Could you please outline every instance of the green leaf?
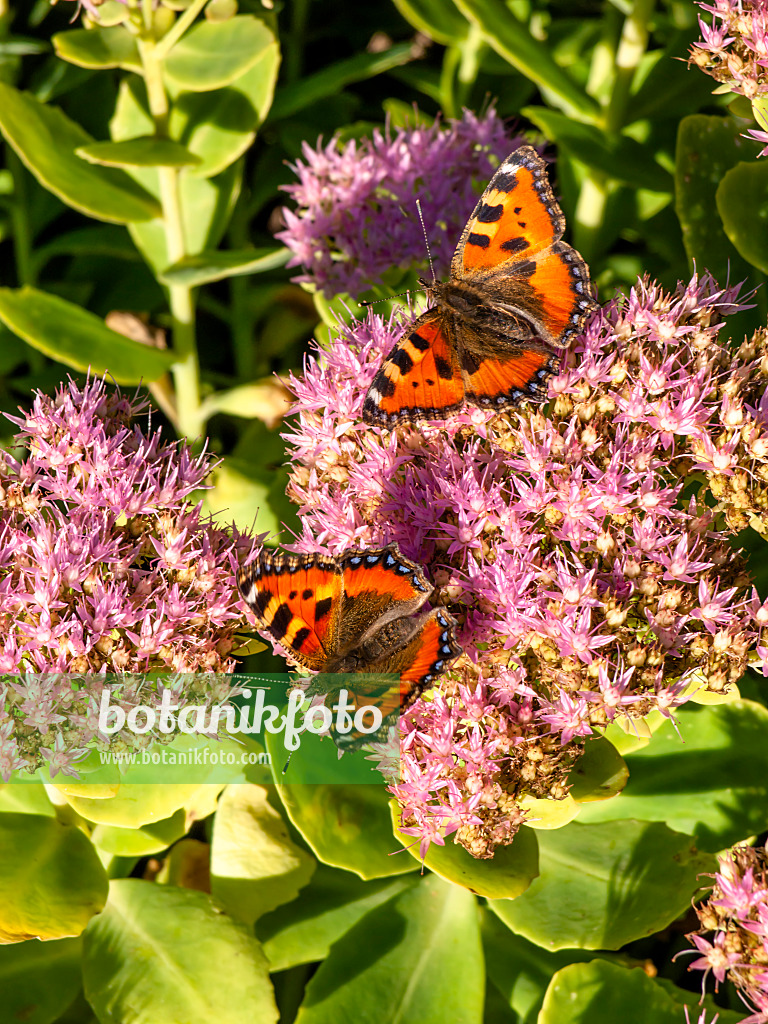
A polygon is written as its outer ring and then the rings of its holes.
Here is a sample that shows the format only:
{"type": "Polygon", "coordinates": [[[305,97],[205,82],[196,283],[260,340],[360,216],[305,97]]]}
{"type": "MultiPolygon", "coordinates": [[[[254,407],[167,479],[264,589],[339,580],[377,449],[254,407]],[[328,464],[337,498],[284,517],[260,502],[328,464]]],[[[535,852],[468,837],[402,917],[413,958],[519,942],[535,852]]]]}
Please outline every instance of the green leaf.
{"type": "Polygon", "coordinates": [[[165,850],[182,837],[187,830],[185,810],[181,808],[169,817],[157,821],[149,822],[141,827],[130,828],[108,825],[97,825],[91,833],[91,841],[100,850],[116,856],[131,857],[142,857],[165,850]]]}
{"type": "Polygon", "coordinates": [[[124,26],[116,27],[100,27],[89,29],[75,29],[57,33],[51,38],[56,54],[63,59],[79,67],[96,69],[113,68],[117,67],[140,73],[143,67],[135,38],[124,26]]]}
{"type": "Polygon", "coordinates": [[[274,249],[265,247],[258,249],[226,250],[209,250],[187,257],[164,270],[160,276],[160,280],[167,285],[182,285],[193,287],[233,277],[260,273],[284,266],[290,257],[290,250],[284,247],[274,249]]]}
{"type": "Polygon", "coordinates": [[[686,117],[680,123],[677,138],[675,178],[675,208],[682,230],[684,244],[690,261],[695,263],[699,271],[709,270],[717,280],[725,282],[728,278],[739,280],[748,275],[749,267],[728,239],[719,214],[716,198],[718,187],[728,171],[741,161],[755,156],[758,148],[741,137],[740,130],[732,118],[723,118],[696,114],[686,117]]]}
{"type": "Polygon", "coordinates": [[[571,787],[570,796],[578,802],[588,802],[607,799],[615,796],[625,787],[629,776],[627,765],[613,744],[603,737],[594,737],[586,741],[583,754],[570,773],[568,780],[571,787]]]}
{"type": "Polygon", "coordinates": [[[80,961],[82,944],[80,938],[66,938],[47,942],[29,941],[0,947],[0,977],[2,981],[2,1020],[8,1024],[51,1024],[64,1013],[82,987],[80,961]]]}
{"type": "Polygon", "coordinates": [[[268,792],[264,787],[253,785],[231,785],[225,789],[220,799],[214,820],[211,857],[211,894],[235,919],[251,925],[264,914],[295,899],[299,892],[310,880],[315,868],[315,860],[291,840],[283,820],[267,800],[268,792]]]}
{"type": "Polygon", "coordinates": [[[259,919],[256,929],[273,972],[301,964],[325,959],[333,945],[369,912],[418,882],[418,875],[412,874],[397,878],[364,881],[352,873],[335,869],[319,863],[317,869],[308,886],[302,890],[300,898],[259,919]]]}
{"type": "Polygon", "coordinates": [[[337,1024],[341,1021],[372,1021],[382,1024],[479,1024],[483,1019],[484,970],[476,900],[465,890],[430,874],[396,898],[369,913],[331,948],[331,952],[307,985],[305,998],[296,1018],[296,1024],[337,1024]]]}
{"type": "Polygon", "coordinates": [[[487,43],[510,64],[538,86],[543,95],[555,106],[582,119],[595,120],[599,112],[597,105],[553,59],[548,44],[535,38],[528,29],[509,9],[501,0],[455,0],[457,8],[470,22],[481,30],[487,43]]]}
{"type": "Polygon", "coordinates": [[[338,93],[347,85],[370,78],[406,63],[412,59],[412,47],[410,42],[396,45],[381,53],[361,53],[333,64],[296,82],[281,87],[271,108],[269,116],[270,121],[288,118],[309,105],[338,93]]]}
{"type": "Polygon", "coordinates": [[[295,508],[286,495],[288,480],[287,469],[283,466],[274,467],[254,464],[253,457],[258,450],[248,459],[230,456],[214,469],[211,478],[214,488],[205,492],[203,499],[205,512],[217,518],[220,523],[233,523],[242,529],[268,533],[285,537],[287,532],[282,525],[297,525],[295,508]]]}
{"type": "Polygon", "coordinates": [[[688,704],[676,711],[677,725],[666,720],[648,745],[625,755],[630,774],[629,782],[623,792],[614,799],[582,805],[579,820],[583,822],[611,821],[628,818],[665,822],[672,828],[695,836],[699,847],[713,853],[765,829],[768,797],[768,747],[764,741],[768,726],[768,710],[756,702],[741,700],[733,703],[710,707],[688,704]]]}
{"type": "Polygon", "coordinates": [[[768,274],[768,241],[765,236],[768,225],[768,164],[762,163],[741,163],[727,172],[717,189],[716,196],[717,207],[726,233],[740,255],[763,273],[768,274]]]}
{"type": "Polygon", "coordinates": [[[220,1024],[275,1024],[278,1018],[267,963],[259,944],[246,929],[221,912],[208,895],[196,891],[155,884],[138,879],[122,879],[111,883],[109,901],[103,913],[91,923],[84,936],[83,976],[86,996],[101,1021],[130,1021],[134,1024],[177,1024],[181,1021],[214,1021],[220,1024]]]}
{"type": "Polygon", "coordinates": [[[87,165],[75,155],[75,150],[94,141],[85,131],[57,108],[44,105],[29,94],[18,91],[0,82],[0,130],[27,167],[42,185],[72,207],[90,216],[117,223],[144,221],[160,215],[160,207],[149,194],[121,170],[87,165]]]}
{"type": "Polygon", "coordinates": [[[395,6],[400,13],[412,26],[438,43],[445,46],[458,45],[466,39],[469,29],[466,19],[460,15],[453,0],[394,0],[395,6]]]}
{"type": "Polygon", "coordinates": [[[698,853],[691,836],[678,834],[659,823],[624,820],[620,829],[613,824],[585,825],[575,822],[555,831],[538,831],[540,875],[528,890],[515,900],[490,900],[490,908],[514,931],[550,951],[567,948],[613,949],[662,929],[688,908],[692,896],[701,886],[698,875],[717,866],[712,856],[698,853]]]}
{"type": "Polygon", "coordinates": [[[257,129],[266,117],[272,102],[280,59],[278,41],[273,41],[261,51],[255,63],[226,88],[207,93],[184,92],[175,98],[170,114],[169,127],[171,135],[200,157],[201,163],[193,173],[202,177],[210,177],[219,173],[236,160],[251,146],[257,129]]]}
{"type": "Polygon", "coordinates": [[[143,345],[107,328],[100,318],[76,305],[58,297],[27,286],[19,290],[0,288],[0,319],[14,332],[35,348],[57,361],[80,371],[89,371],[99,375],[109,372],[118,384],[132,384],[159,379],[173,365],[173,353],[143,345]]]}
{"type": "Polygon", "coordinates": [[[30,814],[1,813],[0,818],[0,858],[3,868],[0,878],[0,942],[11,943],[31,938],[56,939],[79,935],[93,915],[101,910],[107,898],[107,877],[92,845],[80,829],[49,817],[30,814]]]}
{"type": "MultiPolygon", "coordinates": [[[[473,858],[465,849],[454,842],[452,837],[447,838],[443,846],[434,843],[430,844],[423,861],[428,868],[448,881],[459,885],[480,896],[493,899],[507,898],[512,899],[526,891],[538,873],[538,846],[535,832],[523,826],[518,832],[510,845],[498,847],[492,859],[486,860],[473,858]]],[[[400,809],[396,800],[390,800],[394,834],[413,857],[421,864],[422,860],[418,843],[414,844],[414,837],[399,831],[400,809]]]]}
{"type": "MultiPolygon", "coordinates": [[[[319,859],[328,865],[354,872],[365,880],[402,874],[419,869],[412,858],[405,853],[393,836],[387,793],[383,784],[316,784],[287,781],[276,775],[277,791],[290,820],[319,859]]],[[[315,737],[304,736],[300,747],[294,752],[289,769],[291,779],[300,774],[303,759],[314,759],[316,767],[321,755],[326,759],[334,758],[339,765],[340,778],[347,755],[339,762],[335,757],[336,747],[329,741],[322,743],[315,737]]],[[[273,771],[285,760],[285,752],[280,737],[267,733],[266,744],[272,756],[273,771]]]]}
{"type": "MultiPolygon", "coordinates": [[[[647,1024],[650,1020],[657,1024],[681,1024],[685,1020],[683,1006],[689,1007],[689,1019],[693,1022],[697,1020],[701,1008],[698,994],[676,989],[675,996],[660,982],[649,977],[641,966],[630,970],[601,959],[586,963],[572,964],[557,972],[552,979],[538,1020],[539,1024],[580,1024],[587,1020],[592,1024],[647,1024]]],[[[719,1024],[735,1024],[743,1018],[743,1013],[725,1010],[717,1006],[719,1024]]]]}
{"type": "Polygon", "coordinates": [[[154,137],[140,137],[122,142],[99,142],[77,148],[76,154],[90,163],[99,165],[125,167],[183,167],[201,164],[202,160],[180,144],[171,140],[154,137]]]}
{"type": "Polygon", "coordinates": [[[171,49],[165,61],[165,73],[170,82],[186,90],[197,92],[207,92],[230,84],[255,64],[260,58],[264,50],[274,46],[274,35],[263,22],[251,15],[240,15],[223,22],[202,21],[195,24],[171,49]]]}
{"type": "Polygon", "coordinates": [[[595,126],[581,123],[556,111],[541,107],[527,107],[521,112],[541,129],[547,138],[568,150],[570,154],[597,172],[638,188],[671,193],[674,187],[673,176],[657,163],[649,153],[648,149],[633,139],[623,135],[609,136],[595,126]]]}

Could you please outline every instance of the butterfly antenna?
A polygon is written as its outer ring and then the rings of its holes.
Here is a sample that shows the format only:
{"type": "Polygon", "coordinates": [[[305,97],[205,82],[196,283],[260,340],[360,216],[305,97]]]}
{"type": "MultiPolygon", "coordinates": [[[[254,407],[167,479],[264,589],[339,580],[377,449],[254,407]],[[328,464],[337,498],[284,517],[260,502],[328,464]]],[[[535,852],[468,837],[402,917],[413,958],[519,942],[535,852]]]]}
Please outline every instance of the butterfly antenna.
{"type": "Polygon", "coordinates": [[[417,197],[416,201],[416,205],[420,222],[422,227],[430,268],[432,276],[433,284],[436,284],[436,277],[427,233],[421,207],[420,201],[417,197]]]}
{"type": "Polygon", "coordinates": [[[376,300],[366,300],[358,301],[358,306],[362,308],[371,306],[382,302],[386,302],[393,298],[410,295],[409,289],[406,291],[389,296],[384,297],[376,300]]]}
{"type": "Polygon", "coordinates": [[[290,751],[288,757],[282,770],[282,774],[285,775],[287,772],[291,759],[293,755],[293,751],[290,751]]]}

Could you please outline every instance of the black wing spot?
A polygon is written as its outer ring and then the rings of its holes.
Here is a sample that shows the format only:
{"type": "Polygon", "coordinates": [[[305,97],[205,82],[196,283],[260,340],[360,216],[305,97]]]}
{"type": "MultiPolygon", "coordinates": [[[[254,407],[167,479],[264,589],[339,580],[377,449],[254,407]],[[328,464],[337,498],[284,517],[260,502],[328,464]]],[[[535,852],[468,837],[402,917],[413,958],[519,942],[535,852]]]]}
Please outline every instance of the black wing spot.
{"type": "Polygon", "coordinates": [[[402,348],[398,348],[391,357],[391,361],[400,371],[404,375],[410,372],[413,367],[413,361],[406,351],[402,348]]]}
{"type": "Polygon", "coordinates": [[[517,237],[510,239],[502,243],[500,247],[503,251],[514,253],[523,251],[531,245],[526,239],[517,237]]]}
{"type": "Polygon", "coordinates": [[[293,601],[297,598],[298,594],[297,590],[292,590],[289,594],[289,600],[293,601]]]}
{"type": "Polygon", "coordinates": [[[446,380],[451,380],[453,376],[452,369],[450,363],[441,357],[442,356],[435,355],[435,364],[440,378],[446,380]]]}
{"type": "Polygon", "coordinates": [[[499,172],[492,180],[493,189],[500,191],[505,192],[511,192],[517,184],[517,179],[515,173],[505,172],[499,172]]]}
{"type": "Polygon", "coordinates": [[[422,352],[427,351],[430,345],[429,341],[419,334],[418,332],[414,331],[409,336],[409,340],[416,349],[422,352]]]}
{"type": "Polygon", "coordinates": [[[519,215],[521,213],[522,207],[520,206],[516,207],[515,206],[514,211],[515,215],[519,215]]]}
{"type": "Polygon", "coordinates": [[[313,595],[313,590],[307,587],[302,593],[302,599],[306,601],[310,599],[313,595]]]}
{"type": "Polygon", "coordinates": [[[374,388],[382,398],[391,398],[394,394],[396,389],[396,385],[384,372],[380,372],[376,377],[373,383],[374,388]]]}
{"type": "Polygon", "coordinates": [[[510,268],[510,272],[520,276],[529,277],[535,273],[536,269],[536,263],[531,260],[527,260],[515,265],[510,268]]]}
{"type": "Polygon", "coordinates": [[[311,634],[311,630],[307,627],[303,627],[298,630],[292,642],[292,646],[295,650],[299,651],[304,643],[311,634]]]}
{"type": "Polygon", "coordinates": [[[523,229],[527,228],[526,227],[526,223],[521,221],[518,221],[518,225],[523,229]]]}
{"type": "Polygon", "coordinates": [[[259,590],[252,605],[254,613],[258,618],[262,618],[265,610],[271,599],[271,595],[268,590],[259,590]]]}
{"type": "MultiPolygon", "coordinates": [[[[430,378],[426,378],[426,383],[429,387],[433,387],[435,386],[435,382],[434,380],[430,378]]],[[[413,387],[417,386],[415,383],[413,387]]]]}
{"type": "Polygon", "coordinates": [[[419,386],[419,382],[417,381],[413,381],[412,384],[412,388],[417,389],[419,386]]]}
{"type": "Polygon", "coordinates": [[[282,603],[278,608],[269,626],[269,631],[278,642],[284,638],[294,618],[294,616],[288,604],[282,603]]]}
{"type": "Polygon", "coordinates": [[[504,208],[503,204],[491,205],[482,202],[476,216],[477,220],[483,223],[492,223],[497,221],[502,217],[504,208]]]}
{"type": "Polygon", "coordinates": [[[316,603],[314,616],[316,623],[329,614],[334,600],[330,597],[321,600],[316,603]]]}
{"type": "Polygon", "coordinates": [[[474,233],[470,233],[467,240],[467,244],[473,245],[485,249],[490,245],[490,238],[486,235],[474,233]]]}

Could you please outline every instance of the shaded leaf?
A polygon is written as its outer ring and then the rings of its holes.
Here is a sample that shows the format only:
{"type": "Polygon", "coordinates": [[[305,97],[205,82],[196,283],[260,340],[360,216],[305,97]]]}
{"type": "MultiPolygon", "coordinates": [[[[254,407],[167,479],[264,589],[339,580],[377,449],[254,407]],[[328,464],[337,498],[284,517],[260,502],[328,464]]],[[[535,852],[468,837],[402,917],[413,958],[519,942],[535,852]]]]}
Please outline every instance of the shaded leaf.
{"type": "Polygon", "coordinates": [[[182,167],[200,164],[201,160],[180,144],[171,140],[154,137],[141,137],[121,142],[100,142],[80,147],[75,151],[77,155],[91,163],[108,166],[131,167],[182,167]]]}
{"type": "Polygon", "coordinates": [[[239,15],[224,22],[201,21],[196,23],[171,49],[165,60],[165,73],[170,81],[184,89],[196,92],[207,92],[230,84],[258,61],[263,51],[274,44],[274,36],[264,22],[251,15],[239,15]]]}
{"type": "Polygon", "coordinates": [[[183,284],[188,287],[195,287],[208,283],[232,277],[259,273],[285,266],[291,254],[286,247],[232,250],[209,250],[187,257],[167,268],[160,275],[160,280],[167,285],[183,284]]]}
{"type": "Polygon", "coordinates": [[[2,981],[2,1008],[0,1015],[4,1023],[19,1022],[25,1024],[51,1024],[64,1012],[80,990],[82,982],[80,964],[82,944],[80,938],[66,938],[48,942],[29,941],[0,947],[0,977],[2,981]]]}
{"type": "Polygon", "coordinates": [[[135,37],[125,27],[97,27],[90,29],[75,29],[57,33],[51,38],[56,54],[63,59],[79,67],[98,69],[119,67],[130,71],[141,72],[142,64],[135,37]]]}
{"type": "Polygon", "coordinates": [[[743,259],[757,268],[764,274],[768,274],[768,242],[765,235],[768,225],[768,165],[762,163],[741,163],[727,172],[717,189],[716,196],[717,207],[727,236],[743,259]]]}

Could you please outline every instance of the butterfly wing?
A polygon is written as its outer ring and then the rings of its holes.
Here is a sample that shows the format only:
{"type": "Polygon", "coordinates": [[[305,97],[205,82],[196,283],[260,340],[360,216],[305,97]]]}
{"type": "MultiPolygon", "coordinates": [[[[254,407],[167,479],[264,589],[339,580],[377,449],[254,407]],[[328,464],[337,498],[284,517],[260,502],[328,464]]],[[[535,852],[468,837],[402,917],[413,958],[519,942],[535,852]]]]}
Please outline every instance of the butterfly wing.
{"type": "Polygon", "coordinates": [[[376,550],[346,552],[340,561],[344,579],[344,594],[341,607],[339,649],[341,657],[357,649],[359,658],[370,661],[370,654],[367,649],[368,642],[387,625],[401,619],[405,620],[421,608],[432,592],[433,588],[420,566],[401,555],[395,544],[376,550]]]}
{"type": "Polygon", "coordinates": [[[354,749],[366,743],[383,742],[391,725],[395,723],[404,709],[417,698],[424,688],[433,682],[436,678],[461,651],[455,637],[456,622],[444,609],[436,609],[420,614],[406,646],[369,665],[370,683],[349,692],[349,700],[356,710],[366,706],[375,706],[381,714],[382,723],[375,733],[363,733],[355,729],[345,734],[333,732],[334,739],[340,749],[354,749]]]}
{"type": "Polygon", "coordinates": [[[452,261],[452,278],[468,283],[487,296],[487,303],[502,313],[521,314],[534,329],[525,333],[562,348],[580,329],[593,304],[588,267],[580,255],[571,247],[560,241],[564,232],[565,220],[548,180],[545,164],[532,147],[523,146],[511,154],[499,167],[479,201],[463,232],[452,261]]]}
{"type": "Polygon", "coordinates": [[[498,410],[517,405],[523,400],[544,402],[547,397],[547,382],[559,369],[559,360],[547,348],[522,345],[514,350],[501,352],[473,347],[462,346],[461,363],[464,374],[467,401],[481,408],[498,410]]]}
{"type": "Polygon", "coordinates": [[[335,559],[313,554],[297,555],[281,552],[263,551],[252,565],[242,569],[238,575],[238,585],[243,598],[254,614],[259,631],[266,634],[288,651],[296,662],[311,670],[320,671],[333,661],[337,653],[344,581],[341,567],[335,559]]]}
{"type": "Polygon", "coordinates": [[[363,406],[363,419],[366,423],[391,427],[403,422],[416,422],[433,419],[444,419],[451,412],[461,408],[464,400],[464,385],[459,366],[452,318],[433,307],[415,321],[410,331],[392,350],[382,364],[367,393],[363,406]]]}

